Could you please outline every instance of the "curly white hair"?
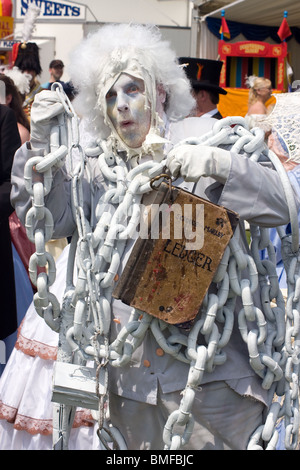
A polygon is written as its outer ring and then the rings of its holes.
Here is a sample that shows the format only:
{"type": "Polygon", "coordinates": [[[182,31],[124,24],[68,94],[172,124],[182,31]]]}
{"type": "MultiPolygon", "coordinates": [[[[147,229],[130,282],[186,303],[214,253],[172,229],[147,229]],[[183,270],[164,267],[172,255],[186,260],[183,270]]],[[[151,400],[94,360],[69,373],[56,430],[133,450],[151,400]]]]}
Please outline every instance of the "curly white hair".
{"type": "Polygon", "coordinates": [[[135,70],[144,80],[152,110],[156,105],[156,91],[158,86],[162,86],[167,96],[164,110],[169,120],[178,120],[188,115],[195,105],[194,100],[190,92],[191,88],[184,71],[178,63],[175,52],[171,48],[169,42],[162,40],[159,30],[155,25],[123,24],[107,24],[85,38],[71,55],[69,71],[71,79],[78,93],[73,105],[80,115],[89,121],[94,132],[101,138],[107,138],[111,131],[106,114],[105,96],[109,88],[117,78],[119,74],[125,71],[135,73],[135,70]]]}

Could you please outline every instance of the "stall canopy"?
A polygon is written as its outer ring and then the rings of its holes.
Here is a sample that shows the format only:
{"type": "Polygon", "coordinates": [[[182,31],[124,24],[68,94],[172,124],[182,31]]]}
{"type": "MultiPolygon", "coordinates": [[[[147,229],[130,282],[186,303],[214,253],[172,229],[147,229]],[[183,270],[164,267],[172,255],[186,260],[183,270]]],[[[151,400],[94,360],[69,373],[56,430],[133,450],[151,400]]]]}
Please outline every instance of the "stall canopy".
{"type": "MultiPolygon", "coordinates": [[[[279,44],[280,40],[277,34],[278,29],[283,19],[284,11],[288,12],[287,20],[292,33],[291,37],[287,38],[288,42],[292,37],[300,44],[300,15],[299,0],[288,0],[284,2],[281,0],[266,0],[262,2],[261,0],[238,0],[225,7],[225,13],[226,19],[230,32],[231,40],[241,34],[249,41],[253,40],[264,41],[270,38],[279,44]]],[[[208,28],[215,36],[220,37],[219,31],[221,22],[221,8],[206,15],[205,18],[208,28]]]]}
{"type": "MultiPolygon", "coordinates": [[[[225,7],[226,19],[237,22],[242,22],[254,25],[269,26],[279,26],[283,18],[284,11],[288,11],[288,22],[290,27],[300,27],[300,15],[299,0],[238,0],[233,2],[225,7]]],[[[209,13],[206,17],[217,18],[221,18],[221,9],[218,9],[209,13]]]]}
{"type": "MultiPolygon", "coordinates": [[[[285,12],[287,12],[287,19],[292,35],[286,38],[286,43],[288,44],[289,62],[294,73],[292,80],[297,79],[300,73],[298,64],[300,37],[300,15],[299,0],[235,0],[230,3],[216,9],[212,10],[205,15],[201,14],[201,6],[199,14],[201,22],[205,22],[208,30],[214,35],[217,40],[221,40],[220,31],[222,11],[225,11],[225,18],[230,31],[230,38],[223,37],[224,42],[228,43],[228,47],[237,41],[245,40],[251,42],[255,42],[259,41],[274,44],[283,44],[277,33],[280,26],[283,20],[285,12]]],[[[246,101],[247,90],[236,83],[232,85],[230,81],[229,88],[229,92],[220,103],[220,110],[223,115],[239,114],[244,115],[247,110],[247,99],[246,101]],[[245,94],[244,105],[243,109],[239,110],[241,101],[240,94],[245,94]],[[232,104],[235,92],[237,95],[237,100],[238,105],[234,110],[232,104]],[[228,107],[225,102],[227,98],[228,107]]],[[[238,57],[233,59],[230,65],[235,66],[241,59],[238,57]]],[[[254,75],[265,76],[265,71],[253,71],[254,75]]],[[[230,72],[230,78],[233,82],[237,75],[232,72],[232,66],[230,72]]],[[[255,58],[255,66],[264,60],[255,58]]],[[[242,78],[247,75],[252,74],[247,71],[246,75],[242,72],[242,78]]],[[[273,88],[277,88],[275,79],[273,88]]],[[[284,74],[287,81],[286,70],[284,74]]],[[[268,66],[265,59],[264,64],[268,66]]]]}
{"type": "Polygon", "coordinates": [[[224,43],[224,47],[228,53],[228,59],[221,57],[226,65],[223,72],[227,71],[225,87],[229,93],[220,100],[219,109],[223,116],[237,114],[245,115],[248,107],[248,90],[244,84],[245,78],[250,75],[266,76],[271,79],[274,92],[286,91],[289,85],[286,64],[279,63],[278,58],[274,59],[270,56],[259,57],[255,47],[275,47],[276,51],[280,47],[287,46],[281,41],[277,32],[287,11],[287,19],[292,35],[286,38],[286,43],[292,42],[299,45],[300,41],[300,15],[299,0],[237,0],[204,15],[200,13],[201,21],[206,23],[207,29],[219,40],[219,55],[221,43],[224,43]],[[230,31],[230,38],[223,37],[221,41],[220,29],[222,13],[225,10],[225,18],[230,31]],[[253,44],[253,55],[250,50],[248,56],[244,57],[246,53],[240,54],[227,50],[239,46],[244,47],[253,44]],[[278,76],[284,85],[278,87],[278,76]],[[274,77],[269,76],[273,72],[274,77]],[[232,105],[236,101],[237,106],[232,105]],[[244,70],[247,65],[247,71],[244,70]]]}

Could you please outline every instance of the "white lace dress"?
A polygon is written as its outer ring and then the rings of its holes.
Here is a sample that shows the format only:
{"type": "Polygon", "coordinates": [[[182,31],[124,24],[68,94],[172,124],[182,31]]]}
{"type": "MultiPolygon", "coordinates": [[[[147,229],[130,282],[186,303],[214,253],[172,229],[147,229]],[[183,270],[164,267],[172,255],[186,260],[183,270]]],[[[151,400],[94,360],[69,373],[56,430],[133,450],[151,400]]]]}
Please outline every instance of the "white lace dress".
{"type": "MultiPolygon", "coordinates": [[[[17,340],[14,348],[0,380],[0,450],[52,450],[52,414],[51,389],[53,364],[56,357],[58,340],[58,334],[49,328],[45,322],[36,312],[32,302],[19,328],[17,340]]],[[[70,450],[75,449],[101,449],[100,442],[96,433],[97,424],[91,414],[90,410],[77,409],[69,445],[70,450]]],[[[59,269],[67,260],[68,250],[67,246],[57,263],[57,278],[51,289],[56,295],[60,301],[63,294],[65,269],[59,269]]]]}

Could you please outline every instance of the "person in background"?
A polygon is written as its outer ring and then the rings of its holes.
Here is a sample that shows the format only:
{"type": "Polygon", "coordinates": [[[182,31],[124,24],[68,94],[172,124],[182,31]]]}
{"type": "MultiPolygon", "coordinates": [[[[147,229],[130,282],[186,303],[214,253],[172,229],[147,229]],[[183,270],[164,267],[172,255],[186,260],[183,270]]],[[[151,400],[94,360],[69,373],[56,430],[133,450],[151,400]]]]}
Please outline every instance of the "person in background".
{"type": "Polygon", "coordinates": [[[4,339],[15,331],[17,327],[17,316],[16,299],[15,282],[12,250],[9,225],[9,216],[14,210],[10,202],[11,181],[10,183],[11,170],[15,151],[20,147],[21,142],[18,130],[16,118],[13,110],[0,103],[0,187],[0,254],[1,258],[0,277],[0,294],[1,298],[0,319],[0,340],[4,339]]]}
{"type": "Polygon", "coordinates": [[[249,91],[248,108],[247,116],[254,115],[266,115],[271,111],[266,106],[266,102],[270,99],[272,92],[272,84],[270,80],[266,78],[262,77],[251,76],[247,78],[247,83],[249,87],[249,91]]]}
{"type": "Polygon", "coordinates": [[[58,60],[52,60],[49,65],[50,78],[48,82],[47,82],[41,85],[45,89],[51,90],[51,86],[55,83],[60,83],[62,86],[64,91],[67,95],[71,102],[74,98],[76,93],[74,88],[71,82],[70,81],[66,82],[60,80],[63,74],[64,69],[64,65],[62,61],[57,59],[58,60]]]}
{"type": "Polygon", "coordinates": [[[64,65],[62,61],[58,59],[55,59],[50,62],[49,66],[49,70],[50,76],[49,81],[42,84],[42,88],[51,90],[51,85],[55,82],[60,82],[63,86],[65,82],[62,81],[61,78],[63,74],[64,70],[64,65]]]}
{"type": "MultiPolygon", "coordinates": [[[[29,78],[25,78],[26,74],[22,74],[15,66],[13,70],[7,70],[0,74],[0,88],[1,86],[0,102],[13,110],[17,120],[17,124],[21,141],[22,144],[30,140],[30,124],[26,114],[22,106],[22,101],[21,92],[24,92],[27,88],[29,91],[29,78]]],[[[13,245],[24,265],[27,273],[28,269],[30,256],[35,252],[34,244],[29,240],[26,234],[25,228],[21,223],[14,210],[9,217],[9,223],[11,239],[13,245]]]]}
{"type": "Polygon", "coordinates": [[[18,49],[16,59],[14,63],[14,66],[19,68],[23,73],[27,73],[31,76],[30,85],[30,89],[28,93],[24,96],[23,107],[29,119],[30,119],[31,109],[32,104],[37,93],[38,93],[43,89],[37,77],[42,73],[42,68],[40,62],[39,53],[39,49],[36,43],[30,42],[18,44],[18,49]]]}
{"type": "Polygon", "coordinates": [[[20,147],[21,141],[14,110],[7,106],[0,103],[0,254],[1,258],[0,271],[0,294],[1,298],[0,319],[0,338],[2,346],[5,345],[5,355],[0,354],[0,375],[1,375],[12,351],[17,337],[17,329],[21,322],[31,301],[33,293],[28,276],[20,257],[12,241],[9,219],[15,213],[10,201],[11,181],[10,181],[12,165],[15,151],[20,147]]]}
{"type": "Polygon", "coordinates": [[[219,100],[219,94],[227,95],[227,91],[219,86],[220,76],[221,70],[223,65],[221,61],[187,57],[179,57],[179,62],[184,68],[184,70],[191,84],[196,102],[196,107],[192,116],[199,117],[212,117],[216,119],[222,119],[222,116],[217,107],[219,100]]]}
{"type": "Polygon", "coordinates": [[[8,76],[4,74],[0,74],[0,81],[4,83],[5,89],[5,103],[1,103],[9,107],[14,111],[17,121],[18,128],[22,144],[30,139],[30,124],[27,116],[22,106],[22,98],[13,80],[8,76]]]}

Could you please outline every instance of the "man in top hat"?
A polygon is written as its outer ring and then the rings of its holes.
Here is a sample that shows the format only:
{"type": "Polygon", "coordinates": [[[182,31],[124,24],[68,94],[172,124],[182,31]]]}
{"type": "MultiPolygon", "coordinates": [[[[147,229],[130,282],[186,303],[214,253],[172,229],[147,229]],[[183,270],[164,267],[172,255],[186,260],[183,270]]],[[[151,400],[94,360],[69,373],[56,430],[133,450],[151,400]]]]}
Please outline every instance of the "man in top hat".
{"type": "Polygon", "coordinates": [[[179,57],[179,63],[183,66],[187,76],[191,82],[193,93],[197,103],[194,115],[196,117],[211,117],[217,119],[222,119],[222,116],[218,110],[217,105],[219,102],[219,94],[227,94],[226,90],[220,87],[219,84],[221,69],[223,64],[222,61],[187,57],[179,57]]]}

